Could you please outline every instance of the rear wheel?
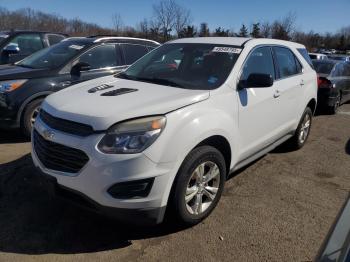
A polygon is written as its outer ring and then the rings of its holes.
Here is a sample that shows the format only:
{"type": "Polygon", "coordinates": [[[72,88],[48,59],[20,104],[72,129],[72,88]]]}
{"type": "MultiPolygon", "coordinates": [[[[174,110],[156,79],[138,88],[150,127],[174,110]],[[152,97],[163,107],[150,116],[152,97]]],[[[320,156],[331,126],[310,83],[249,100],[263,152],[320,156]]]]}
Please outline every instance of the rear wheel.
{"type": "Polygon", "coordinates": [[[191,151],[184,161],[178,173],[177,178],[175,181],[170,205],[174,212],[178,222],[185,225],[194,225],[198,223],[208,216],[213,210],[217,204],[221,196],[226,178],[226,169],[224,157],[222,155],[218,150],[210,146],[201,146],[191,151]]]}
{"type": "Polygon", "coordinates": [[[21,130],[23,134],[27,137],[30,137],[32,128],[37,116],[38,116],[41,104],[43,100],[44,99],[36,99],[28,104],[25,109],[22,117],[21,126],[21,130]]]}
{"type": "Polygon", "coordinates": [[[293,149],[299,149],[303,147],[307,140],[309,136],[310,131],[312,122],[312,117],[313,113],[309,107],[307,107],[304,112],[297,128],[293,137],[289,140],[289,144],[292,148],[293,149]]]}

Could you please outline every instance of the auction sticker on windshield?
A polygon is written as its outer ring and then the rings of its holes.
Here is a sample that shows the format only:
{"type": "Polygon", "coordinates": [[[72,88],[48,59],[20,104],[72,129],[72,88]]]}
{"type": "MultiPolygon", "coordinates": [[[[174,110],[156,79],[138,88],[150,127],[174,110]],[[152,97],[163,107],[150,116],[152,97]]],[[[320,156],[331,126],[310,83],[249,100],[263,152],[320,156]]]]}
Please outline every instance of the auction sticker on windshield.
{"type": "Polygon", "coordinates": [[[213,52],[217,52],[228,53],[241,54],[239,53],[243,50],[242,49],[230,47],[213,47],[215,48],[211,51],[213,52]]]}

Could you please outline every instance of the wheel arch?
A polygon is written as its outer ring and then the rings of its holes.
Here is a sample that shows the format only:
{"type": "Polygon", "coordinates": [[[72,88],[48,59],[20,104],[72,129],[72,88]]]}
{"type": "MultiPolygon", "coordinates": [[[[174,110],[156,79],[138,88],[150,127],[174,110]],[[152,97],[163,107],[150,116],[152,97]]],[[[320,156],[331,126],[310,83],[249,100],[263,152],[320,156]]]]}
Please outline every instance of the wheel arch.
{"type": "Polygon", "coordinates": [[[17,114],[17,122],[20,123],[22,119],[23,114],[28,104],[37,99],[45,98],[47,96],[53,93],[54,92],[48,91],[44,91],[46,92],[40,92],[33,95],[27,98],[21,105],[17,114]]]}
{"type": "Polygon", "coordinates": [[[316,109],[317,103],[315,98],[312,98],[308,103],[306,107],[308,107],[312,110],[313,114],[315,113],[316,109]]]}
{"type": "Polygon", "coordinates": [[[217,149],[223,156],[225,160],[225,163],[227,172],[226,176],[229,172],[231,163],[232,155],[231,145],[225,137],[220,135],[214,135],[205,139],[196,145],[194,148],[205,145],[211,146],[217,149]]]}

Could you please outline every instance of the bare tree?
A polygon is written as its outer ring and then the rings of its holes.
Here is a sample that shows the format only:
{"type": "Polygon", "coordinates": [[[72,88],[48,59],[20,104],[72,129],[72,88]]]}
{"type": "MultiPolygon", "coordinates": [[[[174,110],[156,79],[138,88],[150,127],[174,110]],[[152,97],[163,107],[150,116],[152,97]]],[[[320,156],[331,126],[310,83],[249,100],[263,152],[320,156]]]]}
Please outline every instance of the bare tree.
{"type": "Polygon", "coordinates": [[[175,10],[177,5],[175,1],[173,0],[162,0],[157,4],[153,5],[153,11],[154,15],[155,23],[159,25],[159,27],[162,32],[164,41],[168,40],[170,37],[170,33],[174,27],[175,23],[175,10]]]}
{"type": "Polygon", "coordinates": [[[290,40],[295,29],[295,25],[296,17],[295,13],[288,13],[283,19],[279,20],[277,20],[272,24],[271,31],[272,38],[287,40],[290,40]]]}
{"type": "Polygon", "coordinates": [[[266,21],[267,22],[263,22],[261,25],[260,32],[262,37],[266,38],[270,38],[271,36],[271,27],[270,23],[266,21]]]}
{"type": "Polygon", "coordinates": [[[124,25],[123,26],[123,21],[121,15],[117,13],[112,16],[112,18],[113,28],[115,33],[119,35],[120,34],[122,34],[124,25]]]}
{"type": "Polygon", "coordinates": [[[192,22],[191,14],[190,10],[177,4],[176,4],[174,8],[175,11],[174,16],[175,14],[174,27],[176,32],[178,36],[181,31],[192,22]]]}

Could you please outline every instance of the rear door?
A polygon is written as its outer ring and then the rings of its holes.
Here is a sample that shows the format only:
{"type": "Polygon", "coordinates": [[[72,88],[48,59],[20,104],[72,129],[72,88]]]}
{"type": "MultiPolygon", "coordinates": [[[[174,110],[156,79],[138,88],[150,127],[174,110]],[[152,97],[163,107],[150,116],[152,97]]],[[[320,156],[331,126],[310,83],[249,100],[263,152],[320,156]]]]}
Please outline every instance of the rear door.
{"type": "Polygon", "coordinates": [[[276,91],[276,100],[279,109],[282,113],[277,116],[280,126],[278,127],[281,133],[287,133],[293,131],[295,128],[295,124],[299,122],[301,115],[300,116],[303,105],[303,97],[305,81],[303,74],[303,70],[302,65],[294,53],[290,49],[286,47],[275,46],[272,48],[276,65],[276,73],[277,75],[275,83],[276,91]]]}
{"type": "MultiPolygon", "coordinates": [[[[276,97],[276,87],[275,84],[273,86],[265,88],[244,88],[238,91],[239,116],[240,144],[242,155],[239,160],[243,160],[266,147],[277,140],[281,137],[280,129],[282,112],[279,107],[279,103],[276,97]]],[[[271,48],[268,46],[262,46],[254,49],[248,56],[244,64],[239,82],[243,83],[246,82],[250,74],[255,73],[264,74],[268,74],[275,78],[275,71],[271,48]]]]}

